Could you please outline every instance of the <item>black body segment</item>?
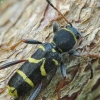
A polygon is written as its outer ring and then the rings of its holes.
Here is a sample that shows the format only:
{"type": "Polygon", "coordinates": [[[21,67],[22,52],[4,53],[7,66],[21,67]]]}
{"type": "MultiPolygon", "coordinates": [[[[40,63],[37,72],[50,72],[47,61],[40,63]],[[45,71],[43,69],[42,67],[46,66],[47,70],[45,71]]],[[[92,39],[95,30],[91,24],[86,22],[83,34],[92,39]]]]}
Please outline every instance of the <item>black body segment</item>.
{"type": "Polygon", "coordinates": [[[41,48],[38,48],[36,52],[32,55],[30,59],[24,63],[14,75],[13,75],[8,84],[10,87],[14,87],[17,91],[18,96],[22,96],[22,95],[27,93],[29,91],[35,86],[41,82],[43,78],[47,76],[47,75],[44,75],[43,77],[44,72],[45,70],[46,74],[47,74],[54,68],[59,66],[61,61],[61,57],[59,53],[55,51],[55,50],[52,44],[50,43],[44,43],[44,44],[39,47],[41,48]],[[44,61],[44,66],[43,64],[44,61]],[[19,73],[20,71],[20,75],[19,73]],[[41,74],[42,72],[43,74],[41,74]],[[31,81],[33,82],[30,82],[31,81]]]}
{"type": "Polygon", "coordinates": [[[53,41],[57,48],[60,49],[61,52],[66,52],[72,49],[76,42],[76,39],[74,38],[74,34],[70,34],[72,33],[70,32],[65,29],[62,29],[58,31],[55,35],[53,39],[53,41]]]}
{"type": "Polygon", "coordinates": [[[36,88],[34,92],[30,94],[32,95],[29,96],[29,100],[34,100],[38,94],[41,89],[42,85],[42,81],[36,88]]]}

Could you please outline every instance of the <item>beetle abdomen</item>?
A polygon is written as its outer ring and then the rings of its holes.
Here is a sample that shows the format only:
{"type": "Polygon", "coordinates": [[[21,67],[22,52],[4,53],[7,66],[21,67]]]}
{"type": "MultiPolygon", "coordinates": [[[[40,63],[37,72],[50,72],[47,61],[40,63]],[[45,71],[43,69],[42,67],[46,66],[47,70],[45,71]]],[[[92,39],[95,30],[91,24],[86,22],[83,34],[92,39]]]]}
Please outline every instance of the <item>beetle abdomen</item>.
{"type": "Polygon", "coordinates": [[[15,96],[16,97],[21,96],[25,94],[41,82],[44,77],[46,77],[49,72],[55,67],[59,66],[59,64],[61,60],[59,53],[57,53],[51,45],[50,43],[46,43],[42,45],[41,45],[37,51],[29,58],[28,57],[28,61],[25,62],[16,72],[12,77],[9,82],[7,88],[8,86],[9,93],[11,96],[15,96]]]}

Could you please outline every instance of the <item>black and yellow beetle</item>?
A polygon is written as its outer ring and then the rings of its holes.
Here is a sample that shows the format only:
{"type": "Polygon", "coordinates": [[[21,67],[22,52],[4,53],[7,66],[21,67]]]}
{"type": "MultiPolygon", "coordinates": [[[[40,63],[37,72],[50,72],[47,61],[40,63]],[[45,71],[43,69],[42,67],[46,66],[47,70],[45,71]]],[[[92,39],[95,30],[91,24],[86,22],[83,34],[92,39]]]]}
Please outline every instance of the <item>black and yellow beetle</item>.
{"type": "Polygon", "coordinates": [[[51,77],[53,74],[51,73],[53,69],[54,71],[55,72],[58,66],[61,66],[62,73],[65,78],[66,76],[66,70],[64,70],[64,66],[62,61],[61,60],[61,53],[65,52],[69,52],[69,54],[73,54],[74,55],[76,54],[72,49],[75,44],[80,37],[80,35],[78,31],[73,27],[71,23],[67,21],[63,15],[55,8],[49,0],[45,0],[66,20],[69,25],[68,25],[64,28],[62,28],[58,30],[58,26],[57,23],[54,23],[53,26],[53,32],[55,33],[53,39],[51,43],[41,43],[40,41],[32,40],[28,40],[24,39],[21,41],[26,43],[33,44],[41,44],[40,46],[32,56],[26,60],[19,60],[7,63],[1,66],[0,69],[3,69],[8,67],[12,65],[19,64],[17,63],[25,62],[16,72],[11,78],[8,83],[7,87],[10,95],[12,96],[19,97],[25,94],[35,87],[36,88],[32,95],[30,96],[29,100],[34,100],[36,96],[40,90],[42,86],[43,82],[42,80],[46,77],[47,77],[48,74],[52,74],[51,77]]]}

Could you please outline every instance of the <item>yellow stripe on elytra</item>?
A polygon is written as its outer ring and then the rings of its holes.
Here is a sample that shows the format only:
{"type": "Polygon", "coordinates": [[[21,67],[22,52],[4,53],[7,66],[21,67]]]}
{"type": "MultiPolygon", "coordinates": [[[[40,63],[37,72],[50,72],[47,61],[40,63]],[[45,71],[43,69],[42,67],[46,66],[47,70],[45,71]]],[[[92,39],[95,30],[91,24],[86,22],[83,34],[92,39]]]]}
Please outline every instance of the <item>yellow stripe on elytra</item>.
{"type": "Polygon", "coordinates": [[[73,35],[75,41],[77,42],[76,36],[75,36],[73,32],[66,28],[62,28],[67,31],[73,35]]]}
{"type": "Polygon", "coordinates": [[[46,76],[47,75],[44,67],[45,62],[45,58],[43,58],[39,60],[37,60],[33,58],[28,58],[28,61],[31,63],[38,63],[42,61],[43,61],[42,65],[40,67],[41,74],[42,76],[46,76]]]}
{"type": "Polygon", "coordinates": [[[45,48],[41,45],[38,47],[43,50],[44,52],[45,50],[45,48]]]}
{"type": "Polygon", "coordinates": [[[52,59],[52,61],[56,64],[54,65],[58,65],[58,61],[56,59],[52,59]]]}
{"type": "Polygon", "coordinates": [[[47,76],[47,75],[46,71],[44,67],[45,61],[45,60],[44,58],[42,65],[40,67],[41,75],[43,76],[47,76]]]}
{"type": "Polygon", "coordinates": [[[56,52],[56,50],[54,49],[52,49],[52,52],[56,52]]]}
{"type": "Polygon", "coordinates": [[[9,95],[11,96],[18,97],[18,94],[16,89],[15,88],[8,85],[7,86],[9,95]]]}
{"type": "Polygon", "coordinates": [[[15,71],[22,77],[25,82],[29,84],[32,88],[34,87],[34,83],[24,74],[26,73],[24,73],[20,70],[15,71]]]}
{"type": "Polygon", "coordinates": [[[30,57],[29,59],[28,57],[28,61],[31,63],[40,63],[38,62],[42,61],[43,58],[38,60],[30,57]]]}

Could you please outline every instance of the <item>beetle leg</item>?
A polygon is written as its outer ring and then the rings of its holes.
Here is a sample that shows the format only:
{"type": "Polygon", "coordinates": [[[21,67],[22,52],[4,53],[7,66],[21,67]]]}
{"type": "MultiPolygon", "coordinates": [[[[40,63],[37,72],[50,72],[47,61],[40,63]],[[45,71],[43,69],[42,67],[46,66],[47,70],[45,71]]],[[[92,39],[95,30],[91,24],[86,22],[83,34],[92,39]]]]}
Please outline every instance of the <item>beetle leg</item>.
{"type": "MultiPolygon", "coordinates": [[[[77,51],[71,50],[68,52],[70,56],[71,55],[76,56],[83,57],[87,55],[88,59],[88,61],[87,62],[90,67],[91,74],[90,79],[94,78],[93,77],[93,70],[90,60],[89,62],[89,57],[93,57],[91,55],[93,55],[94,58],[95,55],[94,54],[89,55],[91,54],[86,54],[82,55],[83,54],[80,55],[77,51]]],[[[96,55],[97,58],[98,58],[100,57],[96,55]]]]}
{"type": "Polygon", "coordinates": [[[15,45],[11,47],[11,50],[14,50],[15,48],[16,47],[22,42],[29,44],[42,44],[42,42],[35,40],[27,39],[23,39],[21,40],[15,44],[15,45]]]}
{"type": "Polygon", "coordinates": [[[61,61],[61,72],[64,78],[65,77],[66,78],[67,77],[66,70],[66,69],[63,63],[61,61]]]}
{"type": "Polygon", "coordinates": [[[56,88],[57,96],[58,96],[58,100],[61,100],[61,94],[60,89],[62,89],[64,87],[65,83],[65,77],[56,88]]]}
{"type": "Polygon", "coordinates": [[[34,100],[40,91],[42,86],[42,82],[41,82],[34,91],[33,91],[28,100],[34,100]]]}
{"type": "Polygon", "coordinates": [[[86,54],[82,55],[83,54],[80,55],[77,51],[71,50],[68,52],[70,56],[71,55],[76,56],[83,57],[87,55],[88,59],[88,61],[87,62],[90,67],[91,74],[90,79],[94,78],[93,77],[93,70],[90,60],[89,62],[89,57],[93,57],[91,56],[95,57],[100,58],[100,56],[98,56],[95,54],[86,54]]]}
{"type": "Polygon", "coordinates": [[[0,71],[2,69],[7,68],[11,66],[22,62],[26,62],[28,60],[17,60],[15,61],[9,62],[1,66],[0,67],[0,71]]]}
{"type": "Polygon", "coordinates": [[[41,80],[43,81],[37,86],[35,90],[33,90],[33,91],[28,99],[29,100],[34,100],[38,94],[40,90],[42,90],[49,84],[55,73],[57,69],[57,68],[56,66],[53,70],[52,69],[50,73],[48,73],[48,76],[43,79],[45,80],[41,80]],[[53,74],[50,74],[51,73],[53,74]],[[43,83],[43,84],[42,85],[42,83],[43,83]]]}
{"type": "Polygon", "coordinates": [[[77,51],[72,50],[68,51],[68,53],[69,55],[78,56],[80,55],[77,51]]]}
{"type": "Polygon", "coordinates": [[[64,85],[66,78],[67,78],[66,69],[63,63],[61,61],[61,71],[63,78],[63,79],[60,83],[56,90],[59,91],[64,85]]]}
{"type": "Polygon", "coordinates": [[[43,83],[42,89],[44,89],[51,81],[55,74],[57,70],[57,67],[54,67],[53,70],[52,70],[48,73],[47,77],[44,78],[43,83]],[[52,74],[51,75],[51,73],[52,73],[52,74]]]}
{"type": "Polygon", "coordinates": [[[58,100],[62,99],[59,97],[61,97],[60,93],[60,89],[64,87],[66,80],[67,76],[66,71],[66,69],[63,63],[61,61],[61,71],[63,78],[63,79],[57,87],[56,90],[58,96],[58,100]]]}
{"type": "Polygon", "coordinates": [[[55,34],[58,30],[58,26],[57,22],[53,22],[53,31],[55,34]]]}

